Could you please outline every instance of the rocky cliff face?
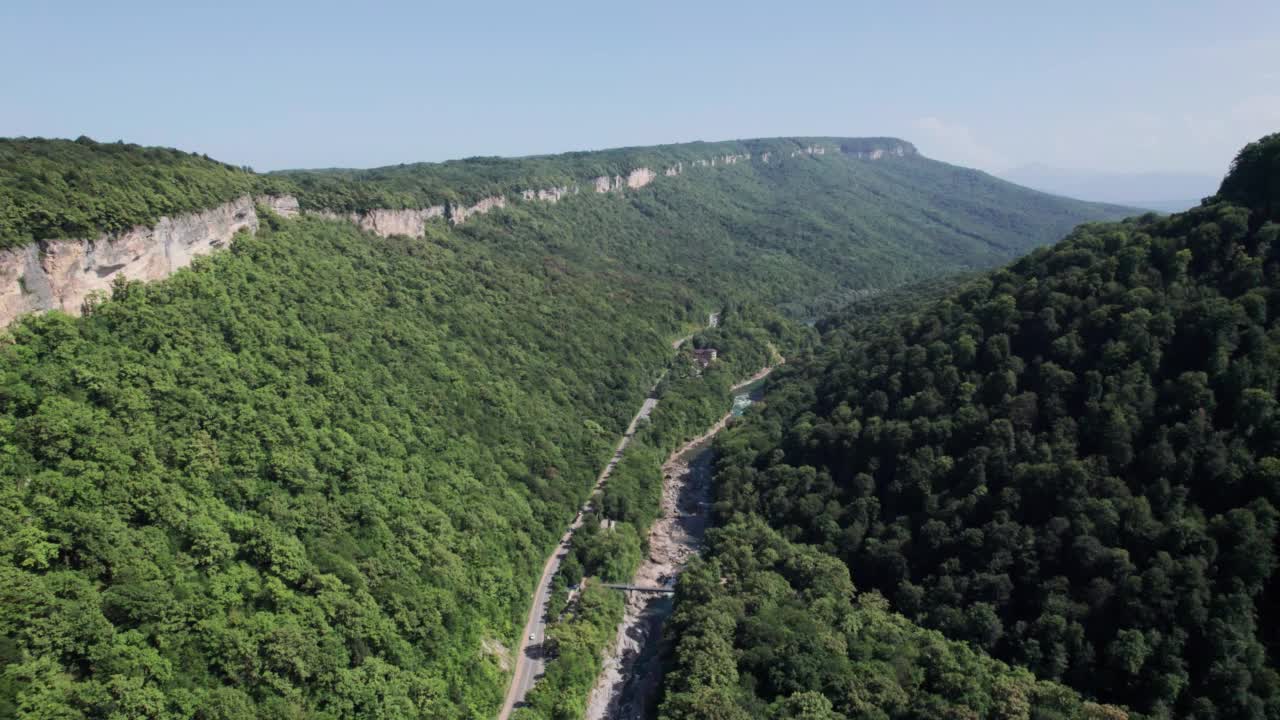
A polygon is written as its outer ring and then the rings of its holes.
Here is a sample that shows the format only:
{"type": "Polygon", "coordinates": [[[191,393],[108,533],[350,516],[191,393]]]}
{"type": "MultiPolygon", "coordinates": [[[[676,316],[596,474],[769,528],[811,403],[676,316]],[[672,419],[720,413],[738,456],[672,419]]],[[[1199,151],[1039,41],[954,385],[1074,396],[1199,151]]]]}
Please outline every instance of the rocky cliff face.
{"type": "MultiPolygon", "coordinates": [[[[78,315],[86,298],[93,292],[108,290],[117,276],[139,281],[163,278],[191,263],[194,257],[228,245],[236,233],[244,229],[254,233],[259,225],[253,199],[246,196],[204,212],[162,218],[154,227],[137,227],[117,235],[104,235],[92,240],[50,240],[0,252],[0,326],[6,325],[19,314],[56,308],[78,315]]],[[[282,201],[271,206],[282,208],[281,215],[291,206],[296,210],[296,201],[282,201]]]]}
{"type": "Polygon", "coordinates": [[[262,195],[254,197],[254,202],[258,205],[262,205],[283,218],[291,218],[297,216],[301,212],[297,198],[289,195],[278,196],[262,195]]]}
{"type": "Polygon", "coordinates": [[[502,196],[489,196],[482,199],[470,206],[448,206],[447,215],[451,224],[456,225],[463,223],[471,216],[487,213],[494,209],[506,208],[506,198],[502,196]]]}
{"type": "MultiPolygon", "coordinates": [[[[153,227],[136,227],[122,234],[104,235],[92,240],[51,240],[0,252],[0,328],[20,314],[56,308],[78,314],[86,298],[93,292],[108,290],[117,277],[146,281],[162,278],[191,263],[194,257],[228,245],[239,230],[255,232],[259,224],[255,204],[288,219],[302,213],[295,196],[246,196],[204,212],[162,219],[153,227]]],[[[376,208],[363,212],[339,213],[328,210],[306,210],[307,215],[351,222],[366,231],[385,238],[395,235],[423,237],[429,220],[442,219],[456,226],[475,216],[506,207],[507,199],[503,194],[485,197],[470,206],[436,205],[419,209],[376,208]]],[[[915,155],[915,147],[901,141],[875,139],[839,147],[845,154],[868,160],[915,155]]],[[[638,167],[624,175],[600,176],[589,180],[597,194],[644,188],[660,176],[649,167],[638,167]]],[[[525,201],[556,202],[579,191],[577,185],[524,190],[517,195],[525,201]]],[[[688,165],[697,168],[732,165],[753,160],[750,152],[693,160],[688,165]]],[[[791,152],[791,157],[826,154],[828,147],[810,145],[791,152]]],[[[662,176],[679,176],[686,170],[683,162],[663,169],[662,176]]],[[[766,151],[759,159],[768,164],[772,155],[766,151]]]]}
{"type": "Polygon", "coordinates": [[[915,154],[915,149],[902,145],[897,145],[885,148],[876,148],[869,150],[861,150],[848,153],[848,154],[861,159],[878,160],[888,157],[904,157],[911,154],[915,154]]]}
{"type": "MultiPolygon", "coordinates": [[[[657,173],[647,167],[642,167],[630,171],[626,177],[617,174],[611,178],[607,176],[596,177],[592,180],[596,193],[604,193],[620,190],[624,188],[637,189],[649,184],[657,177],[657,173]]],[[[668,170],[667,175],[678,174],[679,170],[674,174],[668,170]]]]}
{"type": "Polygon", "coordinates": [[[874,138],[872,139],[852,139],[842,143],[840,149],[845,154],[852,157],[868,160],[875,160],[913,156],[918,154],[917,149],[910,143],[892,138],[874,138]]]}
{"type": "Polygon", "coordinates": [[[412,237],[424,236],[426,220],[443,217],[445,212],[444,206],[438,205],[422,209],[403,209],[399,210],[381,209],[370,210],[361,216],[358,224],[363,229],[383,237],[389,237],[393,235],[406,235],[412,237]]]}
{"type": "MultiPolygon", "coordinates": [[[[117,277],[146,281],[161,279],[190,264],[195,257],[229,245],[235,234],[243,229],[255,233],[259,225],[255,203],[287,219],[301,214],[297,198],[290,196],[246,196],[207,211],[163,218],[152,227],[136,227],[122,234],[105,234],[93,239],[50,240],[0,252],[0,328],[21,314],[56,309],[79,315],[87,298],[96,291],[108,291],[117,277]]],[[[440,205],[419,209],[372,209],[366,212],[341,214],[326,210],[308,210],[307,215],[351,222],[368,232],[384,237],[396,235],[423,237],[428,220],[443,218],[456,225],[473,216],[506,206],[506,197],[490,195],[469,206],[448,207],[440,205]]],[[[563,187],[534,191],[534,199],[554,202],[570,192],[563,187]]],[[[642,173],[634,181],[638,186],[648,183],[642,173]]]]}
{"type": "Polygon", "coordinates": [[[571,194],[571,189],[565,186],[534,190],[532,189],[521,191],[521,198],[526,201],[538,201],[555,203],[567,195],[571,194]]]}
{"type": "Polygon", "coordinates": [[[798,150],[791,152],[791,157],[797,157],[803,155],[825,155],[826,151],[826,147],[814,145],[810,145],[798,150]]]}
{"type": "Polygon", "coordinates": [[[345,220],[357,225],[364,230],[386,238],[395,235],[404,235],[412,237],[421,237],[425,234],[425,223],[432,218],[445,218],[446,210],[444,205],[437,205],[422,209],[396,209],[376,208],[361,213],[353,212],[343,214],[325,210],[308,210],[306,214],[330,220],[345,220]]]}
{"type": "Polygon", "coordinates": [[[631,189],[638,189],[652,182],[658,176],[654,171],[646,167],[642,167],[631,171],[626,178],[626,186],[631,189]]]}

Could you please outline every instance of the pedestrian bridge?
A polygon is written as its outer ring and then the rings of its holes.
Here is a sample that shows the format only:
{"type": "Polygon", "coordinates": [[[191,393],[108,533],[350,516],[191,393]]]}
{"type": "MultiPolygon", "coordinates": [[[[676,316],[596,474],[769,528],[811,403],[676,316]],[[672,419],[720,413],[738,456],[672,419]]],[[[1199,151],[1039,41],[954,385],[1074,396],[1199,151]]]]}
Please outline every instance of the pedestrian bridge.
{"type": "Polygon", "coordinates": [[[622,584],[606,583],[602,583],[602,586],[612,589],[630,592],[644,592],[649,593],[672,594],[675,592],[674,588],[668,587],[661,587],[641,586],[622,584]]]}

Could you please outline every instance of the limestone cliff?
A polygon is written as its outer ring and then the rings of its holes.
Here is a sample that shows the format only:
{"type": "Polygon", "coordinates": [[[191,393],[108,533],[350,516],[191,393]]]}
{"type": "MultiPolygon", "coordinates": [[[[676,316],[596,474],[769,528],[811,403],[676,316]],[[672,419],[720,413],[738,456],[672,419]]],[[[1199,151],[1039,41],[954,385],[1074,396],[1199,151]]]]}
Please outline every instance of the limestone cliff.
{"type": "Polygon", "coordinates": [[[457,225],[462,223],[472,216],[487,213],[494,209],[506,208],[506,198],[502,196],[489,196],[482,199],[470,206],[460,206],[448,205],[447,214],[450,223],[457,225]]]}
{"type": "MultiPolygon", "coordinates": [[[[593,179],[594,188],[597,193],[605,193],[620,190],[624,188],[637,189],[649,184],[657,177],[657,173],[647,167],[642,167],[631,170],[626,177],[616,175],[611,178],[607,176],[600,176],[593,179]]],[[[667,172],[666,175],[679,174],[675,173],[667,172]]]]}
{"type": "Polygon", "coordinates": [[[337,213],[327,210],[308,210],[306,214],[331,220],[345,220],[357,225],[362,229],[383,237],[389,237],[395,235],[404,235],[412,237],[422,237],[425,232],[425,225],[428,220],[435,218],[443,218],[446,213],[445,205],[437,205],[422,209],[396,209],[376,208],[363,212],[337,213]]]}
{"type": "Polygon", "coordinates": [[[845,154],[849,156],[867,160],[879,160],[889,158],[899,158],[918,155],[917,149],[910,143],[892,138],[877,138],[873,139],[852,139],[842,142],[840,150],[845,154]]]}
{"type": "Polygon", "coordinates": [[[262,195],[254,197],[254,202],[258,205],[264,206],[279,216],[286,218],[291,218],[296,216],[301,213],[298,199],[290,195],[282,195],[278,196],[266,195],[262,195]]]}
{"type": "Polygon", "coordinates": [[[631,171],[628,175],[626,181],[627,187],[631,189],[637,189],[645,186],[652,182],[658,175],[648,167],[642,167],[631,171]]]}
{"type": "Polygon", "coordinates": [[[792,158],[804,155],[825,155],[826,151],[826,147],[814,145],[810,145],[798,150],[790,152],[792,158]]]}
{"type": "Polygon", "coordinates": [[[360,218],[359,224],[361,228],[383,237],[395,235],[406,235],[412,237],[421,237],[425,232],[425,224],[428,219],[444,217],[445,207],[438,205],[422,209],[373,209],[363,214],[360,218]]]}
{"type": "Polygon", "coordinates": [[[850,152],[848,154],[862,159],[877,160],[887,157],[904,157],[908,155],[915,154],[914,148],[909,148],[903,145],[895,145],[895,146],[884,148],[876,148],[869,150],[861,150],[850,152]]]}
{"type": "MultiPolygon", "coordinates": [[[[91,292],[108,290],[117,276],[139,281],[163,278],[191,263],[194,257],[228,245],[236,233],[244,229],[254,233],[259,225],[253,199],[246,196],[203,212],[163,218],[152,227],[137,227],[119,234],[104,234],[95,239],[46,240],[23,247],[0,251],[0,326],[6,325],[19,314],[57,308],[77,315],[91,292]]],[[[272,207],[282,208],[282,214],[297,203],[282,199],[272,207]]]]}
{"type": "Polygon", "coordinates": [[[526,201],[539,201],[555,203],[567,195],[572,194],[570,188],[566,186],[560,186],[535,190],[531,189],[525,190],[521,192],[522,199],[526,201]]]}
{"type": "MultiPolygon", "coordinates": [[[[102,235],[95,239],[46,240],[20,248],[0,251],[0,328],[22,313],[58,308],[71,313],[79,313],[86,298],[93,292],[108,290],[117,277],[148,281],[162,278],[191,263],[194,257],[228,245],[239,230],[256,231],[259,223],[255,204],[287,219],[303,213],[296,197],[263,195],[251,198],[246,196],[207,211],[163,218],[152,227],[136,227],[124,233],[102,235]]],[[[470,205],[441,204],[417,209],[374,208],[361,212],[340,213],[325,209],[307,209],[306,215],[349,222],[383,238],[395,235],[423,237],[429,220],[441,219],[456,226],[475,216],[506,207],[508,200],[505,195],[490,195],[470,205]]],[[[916,154],[914,146],[892,139],[872,139],[841,144],[843,153],[869,161],[916,154]]],[[[661,175],[648,167],[637,167],[624,174],[604,175],[588,180],[598,194],[644,188],[661,175]]],[[[555,203],[579,190],[568,185],[520,191],[512,195],[527,201],[555,203]]],[[[750,152],[691,160],[689,165],[696,168],[726,166],[753,160],[750,152]]],[[[791,157],[826,154],[828,148],[812,144],[791,152],[791,157]]],[[[662,169],[661,176],[675,177],[685,172],[684,161],[662,169]]],[[[758,159],[765,164],[771,162],[771,153],[765,151],[758,159]]]]}

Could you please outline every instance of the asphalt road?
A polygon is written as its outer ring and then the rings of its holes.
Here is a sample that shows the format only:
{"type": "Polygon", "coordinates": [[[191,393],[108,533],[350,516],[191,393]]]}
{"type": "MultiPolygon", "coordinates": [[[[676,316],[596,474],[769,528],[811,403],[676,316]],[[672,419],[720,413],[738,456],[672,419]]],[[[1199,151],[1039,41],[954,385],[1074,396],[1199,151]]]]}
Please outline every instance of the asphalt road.
{"type": "Polygon", "coordinates": [[[612,457],[597,479],[592,495],[579,511],[569,529],[565,532],[555,550],[547,559],[537,586],[520,640],[512,682],[499,715],[499,720],[506,720],[515,708],[524,702],[525,697],[545,670],[545,662],[542,656],[542,645],[544,641],[547,621],[547,606],[550,596],[551,581],[567,554],[573,533],[581,526],[586,512],[590,510],[595,491],[602,487],[618,463],[631,440],[639,421],[648,417],[658,402],[655,398],[650,397],[645,399],[617,446],[612,457]]]}
{"type": "MultiPolygon", "coordinates": [[[[639,422],[648,417],[658,402],[652,395],[658,386],[656,382],[617,445],[613,455],[596,480],[592,494],[580,509],[571,525],[565,532],[555,550],[547,559],[540,577],[520,639],[512,681],[498,716],[499,720],[506,720],[515,708],[521,705],[546,668],[542,652],[547,622],[547,606],[550,596],[551,581],[568,552],[572,535],[582,524],[585,513],[591,509],[593,499],[615,468],[632,438],[639,422]]],[[[720,313],[712,313],[708,319],[708,327],[717,327],[720,313]]],[[[677,349],[693,335],[672,341],[672,349],[677,349]]]]}

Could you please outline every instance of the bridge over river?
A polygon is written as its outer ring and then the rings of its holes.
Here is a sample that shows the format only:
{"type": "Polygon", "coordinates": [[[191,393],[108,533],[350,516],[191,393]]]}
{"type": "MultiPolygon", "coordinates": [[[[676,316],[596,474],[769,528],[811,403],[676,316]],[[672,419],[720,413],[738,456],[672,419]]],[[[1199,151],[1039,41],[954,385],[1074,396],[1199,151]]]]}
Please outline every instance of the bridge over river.
{"type": "Polygon", "coordinates": [[[641,586],[622,584],[608,583],[600,583],[604,587],[621,591],[634,592],[672,594],[675,592],[674,588],[668,587],[663,587],[641,586]]]}

